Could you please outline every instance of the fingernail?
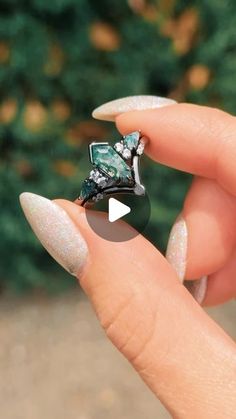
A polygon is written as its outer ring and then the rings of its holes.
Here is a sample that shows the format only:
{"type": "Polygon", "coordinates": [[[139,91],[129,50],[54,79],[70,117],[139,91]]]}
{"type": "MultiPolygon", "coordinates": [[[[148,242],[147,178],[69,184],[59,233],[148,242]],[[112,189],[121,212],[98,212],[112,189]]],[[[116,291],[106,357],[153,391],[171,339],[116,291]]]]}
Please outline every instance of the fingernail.
{"type": "Polygon", "coordinates": [[[206,293],[207,289],[207,285],[208,277],[206,276],[204,276],[198,280],[188,280],[184,281],[184,285],[195,299],[199,304],[202,304],[205,298],[206,293]]]}
{"type": "Polygon", "coordinates": [[[63,267],[70,273],[75,276],[79,274],[86,260],[88,252],[87,244],[81,235],[78,229],[65,211],[58,205],[52,201],[35,194],[25,192],[20,195],[20,202],[25,215],[34,232],[42,244],[51,256],[63,267]]]}
{"type": "Polygon", "coordinates": [[[169,98],[147,95],[140,95],[138,96],[131,96],[118,99],[108,102],[98,107],[92,112],[92,116],[96,119],[108,121],[114,121],[117,116],[125,112],[131,111],[140,110],[154,109],[178,103],[174,100],[169,98]]]}
{"type": "Polygon", "coordinates": [[[188,236],[186,223],[183,217],[179,216],[176,221],[171,230],[166,253],[166,257],[169,262],[175,270],[181,282],[183,282],[185,274],[186,268],[187,246],[187,240],[188,236]]]}

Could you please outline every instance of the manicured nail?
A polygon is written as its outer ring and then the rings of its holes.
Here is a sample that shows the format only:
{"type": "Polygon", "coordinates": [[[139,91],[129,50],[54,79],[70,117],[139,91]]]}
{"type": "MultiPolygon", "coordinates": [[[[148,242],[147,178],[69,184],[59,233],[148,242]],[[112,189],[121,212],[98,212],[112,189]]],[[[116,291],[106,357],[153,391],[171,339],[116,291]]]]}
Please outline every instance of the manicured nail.
{"type": "Polygon", "coordinates": [[[34,232],[42,244],[52,257],[72,275],[77,276],[80,272],[86,260],[88,252],[87,245],[76,226],[64,210],[58,205],[52,201],[35,194],[26,192],[20,195],[20,202],[25,215],[34,232]]]}
{"type": "Polygon", "coordinates": [[[138,96],[131,96],[111,101],[104,104],[98,107],[93,111],[92,116],[96,119],[108,121],[114,121],[117,116],[123,113],[130,111],[141,110],[154,109],[170,105],[176,104],[176,101],[172,99],[162,97],[147,95],[140,95],[138,96]]]}
{"type": "Polygon", "coordinates": [[[207,289],[207,283],[208,279],[207,276],[203,276],[201,279],[197,280],[188,280],[184,281],[184,285],[195,299],[199,304],[202,304],[205,298],[206,293],[207,289]]]}
{"type": "Polygon", "coordinates": [[[187,244],[187,240],[188,236],[186,223],[181,215],[179,216],[176,221],[171,230],[166,253],[166,257],[169,262],[175,270],[181,282],[183,282],[185,274],[186,268],[187,244]]]}

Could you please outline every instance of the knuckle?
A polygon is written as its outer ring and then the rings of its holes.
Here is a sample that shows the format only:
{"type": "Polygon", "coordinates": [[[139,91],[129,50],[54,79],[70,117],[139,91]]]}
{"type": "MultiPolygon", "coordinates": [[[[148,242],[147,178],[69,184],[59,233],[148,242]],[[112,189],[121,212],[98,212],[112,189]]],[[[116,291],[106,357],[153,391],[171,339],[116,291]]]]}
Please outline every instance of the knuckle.
{"type": "Polygon", "coordinates": [[[107,336],[124,356],[139,370],[148,360],[148,354],[150,350],[150,347],[155,346],[155,342],[157,326],[157,309],[154,314],[150,308],[145,307],[146,310],[140,309],[140,303],[136,297],[132,296],[124,301],[115,311],[112,316],[107,316],[107,313],[104,313],[104,317],[100,312],[100,320],[101,324],[104,329],[107,336]]]}
{"type": "Polygon", "coordinates": [[[126,338],[127,330],[133,327],[133,321],[131,320],[129,325],[130,314],[132,310],[133,302],[132,303],[133,298],[132,296],[125,299],[117,304],[109,313],[105,307],[104,312],[100,312],[99,318],[102,326],[107,336],[119,349],[122,347],[123,343],[126,338]]]}
{"type": "Polygon", "coordinates": [[[102,326],[107,336],[117,348],[128,360],[140,374],[144,377],[154,373],[153,366],[155,363],[155,373],[161,374],[162,369],[167,363],[173,349],[173,344],[172,346],[174,331],[170,334],[166,332],[166,323],[163,318],[163,306],[160,304],[156,304],[156,299],[151,292],[149,288],[142,288],[142,293],[132,287],[127,294],[127,291],[122,295],[117,294],[116,298],[112,298],[111,304],[110,292],[102,292],[103,298],[99,298],[99,305],[97,299],[95,304],[97,315],[102,326]]]}

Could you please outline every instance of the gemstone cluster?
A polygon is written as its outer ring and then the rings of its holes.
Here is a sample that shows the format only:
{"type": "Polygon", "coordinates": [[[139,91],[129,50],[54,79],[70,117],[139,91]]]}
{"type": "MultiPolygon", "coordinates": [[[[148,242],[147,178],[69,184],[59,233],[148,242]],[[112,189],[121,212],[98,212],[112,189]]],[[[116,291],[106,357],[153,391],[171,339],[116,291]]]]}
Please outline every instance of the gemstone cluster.
{"type": "Polygon", "coordinates": [[[107,143],[93,143],[89,145],[90,159],[93,166],[93,169],[83,183],[79,199],[83,201],[98,201],[103,198],[106,193],[119,189],[120,191],[126,189],[135,192],[135,175],[133,165],[133,160],[141,155],[144,150],[144,145],[140,139],[141,137],[140,132],[137,131],[122,137],[122,139],[113,146],[112,146],[107,143]]]}

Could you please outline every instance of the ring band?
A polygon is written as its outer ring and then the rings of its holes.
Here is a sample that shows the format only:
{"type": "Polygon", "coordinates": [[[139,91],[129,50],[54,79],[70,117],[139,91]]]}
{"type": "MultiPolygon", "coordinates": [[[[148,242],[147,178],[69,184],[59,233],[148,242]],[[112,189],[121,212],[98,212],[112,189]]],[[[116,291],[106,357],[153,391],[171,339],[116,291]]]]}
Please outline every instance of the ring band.
{"type": "Polygon", "coordinates": [[[143,153],[147,139],[141,135],[141,131],[136,131],[124,136],[113,147],[107,142],[92,142],[89,146],[90,163],[94,166],[88,177],[83,182],[79,198],[75,202],[82,206],[87,206],[95,203],[110,195],[128,193],[142,196],[145,195],[145,188],[141,183],[139,172],[139,163],[140,157],[143,153]]]}

